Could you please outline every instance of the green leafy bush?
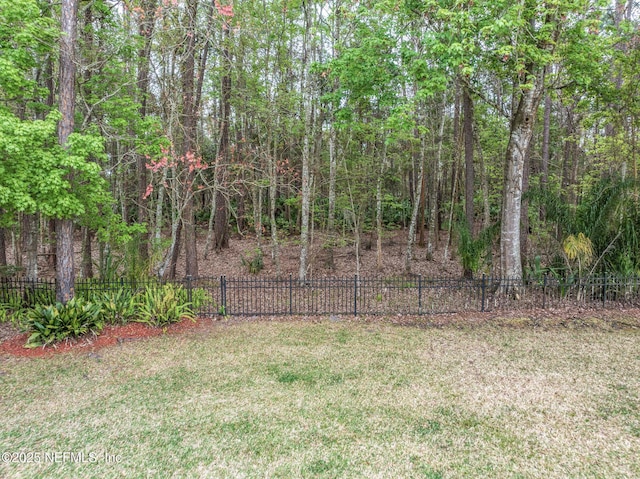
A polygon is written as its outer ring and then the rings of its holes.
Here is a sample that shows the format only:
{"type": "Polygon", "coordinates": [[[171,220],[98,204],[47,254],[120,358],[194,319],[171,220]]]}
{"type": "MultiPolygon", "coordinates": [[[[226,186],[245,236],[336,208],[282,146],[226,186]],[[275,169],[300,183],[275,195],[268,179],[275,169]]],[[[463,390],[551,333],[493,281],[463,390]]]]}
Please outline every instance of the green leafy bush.
{"type": "Polygon", "coordinates": [[[99,293],[94,296],[94,300],[102,305],[102,312],[104,320],[110,324],[124,324],[132,320],[137,314],[139,303],[139,298],[129,289],[124,288],[114,291],[99,293]]]}
{"type": "Polygon", "coordinates": [[[28,287],[24,290],[23,299],[23,305],[26,307],[30,307],[39,304],[53,304],[55,301],[55,289],[53,285],[41,284],[36,284],[32,287],[28,287]]]}
{"type": "Polygon", "coordinates": [[[102,331],[104,324],[101,313],[102,304],[89,302],[79,298],[73,298],[65,304],[59,303],[48,306],[37,305],[27,313],[26,321],[28,330],[32,333],[29,337],[26,346],[31,348],[45,345],[71,338],[78,337],[89,333],[98,334],[102,331]]]}
{"type": "Polygon", "coordinates": [[[138,316],[136,321],[145,323],[157,327],[164,327],[172,323],[178,322],[183,318],[195,319],[195,315],[193,304],[187,301],[187,291],[181,286],[170,284],[159,286],[149,287],[139,295],[139,303],[138,316]]]}

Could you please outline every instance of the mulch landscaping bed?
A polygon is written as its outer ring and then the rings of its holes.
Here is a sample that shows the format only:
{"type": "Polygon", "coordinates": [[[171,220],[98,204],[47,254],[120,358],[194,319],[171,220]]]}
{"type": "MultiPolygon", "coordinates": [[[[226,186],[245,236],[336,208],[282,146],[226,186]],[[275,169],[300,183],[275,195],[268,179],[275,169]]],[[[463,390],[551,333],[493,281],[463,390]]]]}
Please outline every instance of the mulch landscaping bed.
{"type": "Polygon", "coordinates": [[[21,333],[14,327],[8,323],[3,324],[0,330],[0,354],[4,353],[15,356],[24,357],[41,357],[73,351],[93,351],[105,347],[164,334],[176,334],[202,327],[205,322],[211,319],[199,319],[195,321],[187,319],[172,324],[166,328],[155,328],[142,323],[133,322],[123,325],[107,325],[98,336],[89,335],[85,337],[65,341],[44,347],[30,348],[24,348],[30,333],[21,333]]]}

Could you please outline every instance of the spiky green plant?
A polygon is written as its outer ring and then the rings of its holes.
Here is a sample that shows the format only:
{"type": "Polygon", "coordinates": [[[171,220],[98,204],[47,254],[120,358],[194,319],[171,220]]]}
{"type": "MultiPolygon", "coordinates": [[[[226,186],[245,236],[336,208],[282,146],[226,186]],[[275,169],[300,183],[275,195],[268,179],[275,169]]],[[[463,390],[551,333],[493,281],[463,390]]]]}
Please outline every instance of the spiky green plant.
{"type": "Polygon", "coordinates": [[[73,298],[65,304],[59,303],[45,306],[37,305],[27,313],[26,324],[28,329],[31,333],[25,346],[30,348],[42,346],[70,338],[75,338],[90,333],[98,335],[105,325],[101,315],[102,309],[101,304],[86,301],[80,298],[73,298]]]}
{"type": "Polygon", "coordinates": [[[139,295],[139,302],[138,317],[136,321],[148,324],[155,327],[165,327],[172,323],[177,322],[184,318],[195,320],[195,312],[191,302],[186,301],[186,292],[182,286],[171,284],[163,284],[165,285],[149,287],[139,295]]]}

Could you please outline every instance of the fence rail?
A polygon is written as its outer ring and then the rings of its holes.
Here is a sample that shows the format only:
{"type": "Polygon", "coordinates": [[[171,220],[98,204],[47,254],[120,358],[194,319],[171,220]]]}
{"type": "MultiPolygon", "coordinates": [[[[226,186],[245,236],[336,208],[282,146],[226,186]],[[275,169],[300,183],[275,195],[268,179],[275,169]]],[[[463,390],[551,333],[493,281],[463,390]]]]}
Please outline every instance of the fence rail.
{"type": "MultiPolygon", "coordinates": [[[[545,276],[520,280],[484,276],[474,279],[426,278],[419,276],[380,278],[362,277],[314,278],[302,281],[291,276],[284,278],[211,278],[189,278],[170,282],[186,289],[189,298],[199,297],[197,313],[201,315],[358,315],[407,314],[416,315],[459,312],[521,310],[575,306],[599,308],[640,307],[640,276],[626,277],[604,275],[572,281],[545,276]]],[[[12,307],[25,307],[37,304],[49,304],[55,302],[55,280],[29,281],[11,278],[0,280],[0,303],[12,307]]],[[[107,293],[125,289],[135,292],[165,284],[159,280],[137,281],[78,280],[75,284],[76,295],[87,297],[100,293],[107,293]]]]}

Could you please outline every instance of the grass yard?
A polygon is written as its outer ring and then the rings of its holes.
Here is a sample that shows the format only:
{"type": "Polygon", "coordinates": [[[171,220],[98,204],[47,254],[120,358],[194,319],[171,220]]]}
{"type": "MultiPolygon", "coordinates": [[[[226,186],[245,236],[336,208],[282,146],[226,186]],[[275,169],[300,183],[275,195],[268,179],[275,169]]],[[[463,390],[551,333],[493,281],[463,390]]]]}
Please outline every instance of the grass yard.
{"type": "Polygon", "coordinates": [[[0,452],[4,453],[0,468],[1,478],[179,478],[302,477],[423,478],[496,477],[501,478],[640,477],[640,329],[614,329],[603,327],[536,328],[516,325],[430,328],[401,327],[381,322],[324,322],[314,324],[307,322],[263,322],[228,325],[219,323],[198,334],[159,337],[123,344],[92,353],[66,354],[40,359],[0,358],[0,452]]]}

